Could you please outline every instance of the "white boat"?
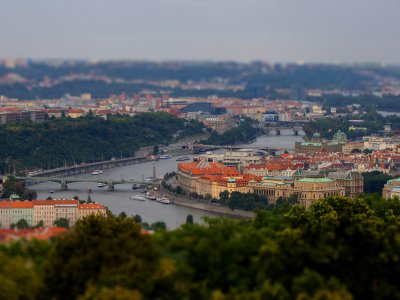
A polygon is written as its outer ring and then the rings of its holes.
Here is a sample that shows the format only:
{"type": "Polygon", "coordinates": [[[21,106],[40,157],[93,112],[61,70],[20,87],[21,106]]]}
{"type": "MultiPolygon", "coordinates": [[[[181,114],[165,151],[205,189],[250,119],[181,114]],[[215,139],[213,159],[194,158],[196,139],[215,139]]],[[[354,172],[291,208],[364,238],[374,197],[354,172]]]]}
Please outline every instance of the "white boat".
{"type": "Polygon", "coordinates": [[[185,161],[190,160],[190,157],[186,156],[182,157],[179,158],[175,160],[177,161],[185,161]]]}
{"type": "Polygon", "coordinates": [[[161,155],[160,158],[161,159],[168,159],[172,157],[172,155],[168,154],[163,154],[165,155],[161,155]]]}
{"type": "Polygon", "coordinates": [[[152,200],[156,200],[157,199],[155,195],[153,193],[149,192],[147,192],[145,196],[147,199],[152,200]]]}
{"type": "Polygon", "coordinates": [[[145,201],[145,197],[142,195],[132,195],[130,198],[130,199],[135,200],[141,201],[145,201]]]}
{"type": "Polygon", "coordinates": [[[165,196],[163,196],[156,199],[156,201],[160,203],[167,204],[171,204],[172,202],[165,196]]]}
{"type": "Polygon", "coordinates": [[[108,185],[105,183],[100,182],[96,185],[99,187],[105,187],[108,185]]]}
{"type": "Polygon", "coordinates": [[[145,180],[146,183],[149,183],[154,181],[154,178],[152,177],[147,177],[145,180]]]}
{"type": "Polygon", "coordinates": [[[91,175],[99,175],[103,173],[103,171],[99,170],[95,170],[91,172],[91,175]]]}
{"type": "Polygon", "coordinates": [[[50,188],[49,193],[53,194],[51,193],[54,193],[54,191],[55,190],[51,189],[50,188]]]}

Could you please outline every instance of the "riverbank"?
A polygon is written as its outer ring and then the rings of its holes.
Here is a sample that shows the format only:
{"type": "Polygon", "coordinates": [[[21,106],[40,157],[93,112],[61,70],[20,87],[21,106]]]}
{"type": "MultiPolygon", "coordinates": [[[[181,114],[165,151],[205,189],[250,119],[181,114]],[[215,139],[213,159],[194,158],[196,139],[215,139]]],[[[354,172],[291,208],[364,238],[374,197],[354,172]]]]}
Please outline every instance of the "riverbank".
{"type": "Polygon", "coordinates": [[[173,194],[166,189],[162,189],[159,194],[165,194],[173,203],[173,204],[187,207],[205,211],[215,213],[220,215],[238,218],[253,218],[257,215],[251,211],[247,211],[236,209],[233,210],[228,207],[215,204],[211,203],[207,201],[201,201],[173,194]]]}

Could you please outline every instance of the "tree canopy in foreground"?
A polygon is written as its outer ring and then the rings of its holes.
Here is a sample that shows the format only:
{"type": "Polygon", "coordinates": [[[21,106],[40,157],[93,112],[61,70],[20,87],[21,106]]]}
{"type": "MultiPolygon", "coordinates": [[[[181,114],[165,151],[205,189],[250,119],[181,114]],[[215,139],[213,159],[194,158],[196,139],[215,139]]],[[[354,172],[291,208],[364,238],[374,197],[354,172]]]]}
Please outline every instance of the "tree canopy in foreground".
{"type": "Polygon", "coordinates": [[[318,201],[307,210],[297,205],[283,205],[272,211],[259,211],[256,218],[251,220],[208,219],[208,225],[186,224],[175,230],[161,230],[152,235],[142,234],[140,226],[133,218],[91,216],[79,222],[72,231],[52,242],[21,241],[0,247],[0,260],[4,262],[0,268],[0,275],[7,284],[0,291],[0,298],[7,299],[246,299],[400,299],[400,288],[397,281],[400,274],[400,199],[385,200],[375,195],[364,195],[354,200],[342,197],[334,197],[318,201]],[[22,280],[29,283],[18,289],[22,280]]]}

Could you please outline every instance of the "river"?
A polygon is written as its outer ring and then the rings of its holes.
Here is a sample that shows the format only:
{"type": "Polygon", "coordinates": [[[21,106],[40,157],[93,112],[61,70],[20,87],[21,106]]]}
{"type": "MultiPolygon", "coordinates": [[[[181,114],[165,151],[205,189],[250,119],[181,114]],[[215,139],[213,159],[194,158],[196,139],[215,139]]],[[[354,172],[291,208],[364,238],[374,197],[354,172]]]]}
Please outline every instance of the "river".
{"type": "MultiPolygon", "coordinates": [[[[45,199],[50,196],[57,199],[70,199],[77,195],[81,199],[88,199],[88,189],[92,189],[91,199],[108,207],[114,214],[118,214],[123,211],[129,215],[134,215],[139,214],[142,218],[143,222],[151,223],[159,221],[164,221],[168,228],[175,228],[186,222],[187,215],[192,214],[195,223],[203,223],[203,216],[219,216],[209,212],[176,205],[167,205],[148,200],[144,201],[139,201],[131,200],[129,197],[135,193],[130,184],[115,185],[115,191],[108,192],[106,187],[102,188],[97,187],[97,183],[82,182],[69,184],[68,191],[60,191],[60,184],[52,182],[42,182],[31,187],[38,192],[38,199],[45,199]],[[48,193],[51,189],[55,190],[53,194],[48,193]]],[[[161,177],[167,172],[175,171],[177,166],[176,156],[170,159],[160,160],[154,163],[150,162],[104,170],[103,174],[96,176],[88,174],[80,174],[78,178],[95,179],[111,179],[120,181],[121,179],[130,180],[128,179],[141,180],[153,175],[153,166],[156,165],[156,176],[161,177]]],[[[244,148],[251,148],[251,146],[262,146],[281,149],[284,148],[290,150],[294,149],[294,141],[302,141],[302,136],[293,136],[291,130],[282,130],[281,135],[277,136],[273,133],[258,137],[256,141],[250,144],[243,145],[244,148]]]]}

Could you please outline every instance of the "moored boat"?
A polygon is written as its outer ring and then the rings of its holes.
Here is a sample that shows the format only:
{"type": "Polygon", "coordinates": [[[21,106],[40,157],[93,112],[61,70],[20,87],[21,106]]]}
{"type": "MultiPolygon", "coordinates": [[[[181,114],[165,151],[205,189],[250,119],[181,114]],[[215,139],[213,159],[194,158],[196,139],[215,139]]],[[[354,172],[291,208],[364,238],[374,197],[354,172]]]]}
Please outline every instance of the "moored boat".
{"type": "Polygon", "coordinates": [[[105,183],[100,182],[96,185],[99,187],[104,187],[108,185],[105,183]]]}
{"type": "Polygon", "coordinates": [[[190,160],[190,157],[186,156],[182,157],[179,158],[175,160],[177,161],[185,161],[190,160]]]}
{"type": "Polygon", "coordinates": [[[147,199],[152,200],[156,200],[156,196],[152,193],[151,192],[147,192],[145,196],[147,199]]]}
{"type": "Polygon", "coordinates": [[[172,202],[164,195],[161,197],[156,198],[156,201],[163,204],[171,204],[172,202]]]}
{"type": "Polygon", "coordinates": [[[103,171],[99,170],[93,170],[91,173],[91,175],[99,175],[103,173],[103,171]]]}
{"type": "Polygon", "coordinates": [[[130,198],[130,199],[135,200],[141,201],[145,201],[145,197],[142,195],[132,195],[130,198]]]}

